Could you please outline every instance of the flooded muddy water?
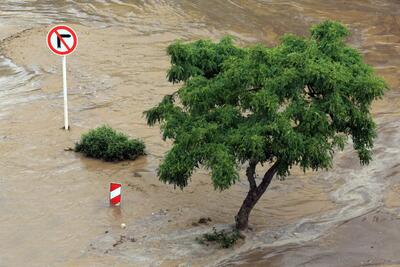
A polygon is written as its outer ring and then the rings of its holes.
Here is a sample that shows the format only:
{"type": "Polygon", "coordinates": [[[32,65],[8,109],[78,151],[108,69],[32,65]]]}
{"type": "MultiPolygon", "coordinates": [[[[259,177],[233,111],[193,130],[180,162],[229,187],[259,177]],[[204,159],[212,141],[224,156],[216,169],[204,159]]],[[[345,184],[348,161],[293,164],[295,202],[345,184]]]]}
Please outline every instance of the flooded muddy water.
{"type": "Polygon", "coordinates": [[[395,213],[400,211],[400,147],[400,55],[400,2],[393,0],[312,1],[240,0],[167,0],[27,1],[10,1],[0,2],[0,207],[0,266],[225,266],[264,262],[264,251],[275,247],[317,240],[345,222],[368,213],[383,209],[395,213]],[[182,191],[158,182],[156,168],[171,144],[162,141],[159,129],[147,127],[141,112],[157,104],[164,95],[177,89],[164,78],[170,63],[164,49],[175,40],[217,39],[228,34],[234,36],[239,45],[259,43],[275,45],[283,33],[308,34],[308,26],[326,19],[335,19],[347,24],[352,33],[349,43],[361,50],[365,58],[388,83],[391,89],[384,98],[374,104],[373,113],[378,125],[374,161],[368,166],[361,167],[350,145],[336,155],[333,171],[304,174],[296,170],[284,181],[275,180],[253,211],[250,220],[253,230],[246,233],[246,240],[233,249],[223,250],[198,244],[194,238],[215,226],[219,229],[229,227],[248,189],[245,179],[223,192],[215,192],[207,172],[201,170],[195,174],[190,185],[182,191]],[[65,149],[73,146],[83,132],[103,124],[108,124],[146,142],[148,155],[135,161],[113,164],[87,159],[65,149]],[[63,105],[61,85],[61,59],[50,52],[44,40],[50,27],[65,22],[77,31],[79,39],[78,49],[68,59],[68,73],[71,132],[62,131],[63,105]],[[108,208],[107,191],[110,180],[123,183],[123,203],[121,208],[108,208]],[[194,225],[202,217],[209,217],[213,220],[207,225],[194,225]],[[120,229],[120,223],[126,223],[127,229],[120,229]]]}

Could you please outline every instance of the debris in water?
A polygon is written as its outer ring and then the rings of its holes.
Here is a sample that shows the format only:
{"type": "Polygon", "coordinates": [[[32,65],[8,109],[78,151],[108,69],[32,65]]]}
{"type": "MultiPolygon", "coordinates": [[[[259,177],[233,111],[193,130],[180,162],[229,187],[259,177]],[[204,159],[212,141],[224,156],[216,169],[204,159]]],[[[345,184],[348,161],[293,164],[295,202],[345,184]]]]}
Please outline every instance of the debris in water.
{"type": "Polygon", "coordinates": [[[161,209],[157,212],[152,212],[153,217],[155,215],[167,215],[167,214],[169,210],[167,209],[161,209]]]}
{"type": "Polygon", "coordinates": [[[126,237],[125,235],[121,235],[119,240],[114,243],[113,246],[114,247],[115,247],[127,241],[134,242],[136,242],[136,239],[132,236],[126,237]]]}
{"type": "Polygon", "coordinates": [[[210,217],[204,218],[206,217],[203,217],[199,219],[198,224],[209,224],[207,223],[212,221],[210,217]]]}

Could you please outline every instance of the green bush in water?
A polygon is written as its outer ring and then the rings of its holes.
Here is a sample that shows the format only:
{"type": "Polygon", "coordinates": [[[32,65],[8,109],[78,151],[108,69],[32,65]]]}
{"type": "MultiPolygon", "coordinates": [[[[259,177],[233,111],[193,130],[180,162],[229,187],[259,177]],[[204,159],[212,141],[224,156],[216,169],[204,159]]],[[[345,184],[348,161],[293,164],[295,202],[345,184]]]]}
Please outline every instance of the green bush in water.
{"type": "Polygon", "coordinates": [[[75,146],[75,151],[80,152],[89,157],[100,159],[107,161],[114,161],[131,160],[145,154],[144,152],[145,146],[141,140],[131,139],[126,135],[117,131],[106,125],[93,129],[82,135],[81,139],[75,146]]]}
{"type": "Polygon", "coordinates": [[[201,238],[196,238],[196,241],[201,244],[205,244],[208,242],[215,242],[220,244],[222,248],[229,248],[235,245],[236,242],[240,239],[244,239],[244,236],[241,235],[239,231],[235,229],[231,231],[224,231],[226,230],[217,231],[216,228],[213,228],[213,232],[204,234],[201,238]]]}

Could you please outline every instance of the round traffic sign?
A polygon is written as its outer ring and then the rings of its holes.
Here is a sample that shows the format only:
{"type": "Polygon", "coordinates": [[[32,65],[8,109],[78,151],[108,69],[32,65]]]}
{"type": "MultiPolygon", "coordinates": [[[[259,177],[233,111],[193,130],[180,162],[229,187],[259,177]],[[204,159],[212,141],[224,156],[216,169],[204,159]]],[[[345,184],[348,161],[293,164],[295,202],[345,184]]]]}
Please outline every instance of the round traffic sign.
{"type": "Polygon", "coordinates": [[[78,40],[77,36],[74,30],[68,26],[62,25],[54,27],[48,32],[47,37],[47,45],[51,51],[58,55],[69,55],[74,51],[77,46],[78,40]]]}

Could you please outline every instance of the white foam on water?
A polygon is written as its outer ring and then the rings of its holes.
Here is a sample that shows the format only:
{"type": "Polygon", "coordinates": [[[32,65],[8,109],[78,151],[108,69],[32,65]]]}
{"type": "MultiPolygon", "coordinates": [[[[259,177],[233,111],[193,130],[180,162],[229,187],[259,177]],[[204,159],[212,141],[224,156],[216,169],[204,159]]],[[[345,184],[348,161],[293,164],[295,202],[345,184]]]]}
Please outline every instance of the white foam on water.
{"type": "Polygon", "coordinates": [[[36,99],[41,96],[32,94],[32,92],[39,90],[39,83],[37,78],[40,73],[39,69],[28,69],[17,65],[10,59],[0,55],[0,107],[2,111],[6,106],[27,102],[36,99]]]}

